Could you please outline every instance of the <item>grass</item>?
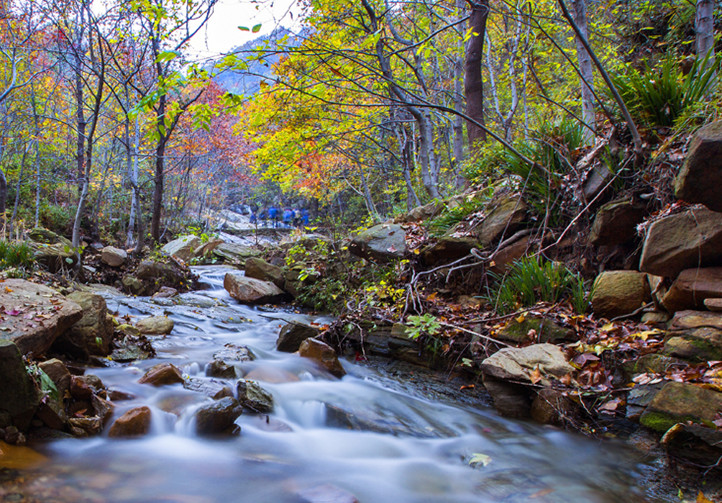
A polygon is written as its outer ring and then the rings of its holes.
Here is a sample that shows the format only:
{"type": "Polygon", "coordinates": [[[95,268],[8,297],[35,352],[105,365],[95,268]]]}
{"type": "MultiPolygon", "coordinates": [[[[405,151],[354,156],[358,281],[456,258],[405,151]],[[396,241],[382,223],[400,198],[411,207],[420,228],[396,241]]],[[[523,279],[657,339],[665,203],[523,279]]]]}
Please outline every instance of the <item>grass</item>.
{"type": "Polygon", "coordinates": [[[25,242],[13,242],[0,240],[0,270],[12,268],[24,269],[30,271],[34,268],[35,262],[32,249],[25,242]]]}

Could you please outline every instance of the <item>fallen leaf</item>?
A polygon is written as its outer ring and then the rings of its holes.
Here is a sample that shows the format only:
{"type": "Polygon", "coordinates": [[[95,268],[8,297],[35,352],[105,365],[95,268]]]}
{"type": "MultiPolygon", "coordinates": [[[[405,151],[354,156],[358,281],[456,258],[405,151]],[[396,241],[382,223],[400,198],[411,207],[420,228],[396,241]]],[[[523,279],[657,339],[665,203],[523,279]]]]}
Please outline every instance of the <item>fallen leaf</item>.
{"type": "Polygon", "coordinates": [[[553,490],[555,489],[553,489],[549,488],[538,491],[530,496],[529,495],[529,499],[533,499],[541,497],[549,494],[555,491],[553,490]]]}
{"type": "Polygon", "coordinates": [[[701,490],[698,493],[696,500],[696,503],[713,503],[711,500],[706,497],[705,496],[701,490]]]}
{"type": "Polygon", "coordinates": [[[484,467],[488,466],[492,461],[491,457],[482,453],[473,453],[469,461],[469,465],[476,466],[480,465],[484,467]]]}
{"type": "Polygon", "coordinates": [[[538,367],[531,372],[530,379],[532,383],[533,384],[537,384],[542,379],[542,375],[541,372],[538,367]]]}

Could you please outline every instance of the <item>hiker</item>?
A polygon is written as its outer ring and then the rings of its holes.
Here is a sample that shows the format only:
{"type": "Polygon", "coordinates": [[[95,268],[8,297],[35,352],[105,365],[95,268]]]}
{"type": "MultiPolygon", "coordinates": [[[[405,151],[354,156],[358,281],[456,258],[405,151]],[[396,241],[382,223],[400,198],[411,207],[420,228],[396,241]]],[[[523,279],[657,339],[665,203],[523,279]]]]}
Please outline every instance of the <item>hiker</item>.
{"type": "Polygon", "coordinates": [[[268,216],[270,220],[273,227],[275,228],[277,227],[278,217],[278,208],[277,210],[274,206],[270,206],[268,210],[268,216]]]}

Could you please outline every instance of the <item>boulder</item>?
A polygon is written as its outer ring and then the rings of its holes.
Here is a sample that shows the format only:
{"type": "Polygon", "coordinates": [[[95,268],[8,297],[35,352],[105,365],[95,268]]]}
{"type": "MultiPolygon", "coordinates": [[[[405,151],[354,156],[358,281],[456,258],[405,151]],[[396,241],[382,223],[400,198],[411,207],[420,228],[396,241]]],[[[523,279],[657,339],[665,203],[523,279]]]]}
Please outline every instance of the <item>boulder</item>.
{"type": "Polygon", "coordinates": [[[224,280],[224,287],[232,297],[241,303],[248,304],[262,304],[278,302],[282,301],[286,294],[274,284],[270,282],[246,277],[236,273],[226,273],[224,280]]]}
{"type": "Polygon", "coordinates": [[[101,261],[106,264],[112,267],[119,267],[124,264],[128,257],[127,253],[125,250],[110,246],[105,246],[101,251],[101,261]]]}
{"type": "Polygon", "coordinates": [[[499,414],[505,417],[520,419],[528,418],[530,416],[531,400],[531,394],[529,388],[523,385],[514,383],[499,379],[487,374],[482,374],[482,381],[486,390],[492,398],[493,406],[499,414]]]}
{"type": "Polygon", "coordinates": [[[481,362],[481,369],[484,374],[499,379],[525,383],[538,380],[543,386],[548,386],[551,378],[559,378],[575,370],[567,361],[564,351],[558,346],[551,344],[537,344],[521,348],[504,348],[481,362]],[[538,379],[533,376],[538,372],[538,379]]]}
{"type": "Polygon", "coordinates": [[[251,257],[245,260],[245,276],[249,278],[254,278],[262,281],[273,282],[278,288],[283,288],[285,282],[283,270],[279,267],[271,264],[260,258],[256,257],[251,257]]]}
{"type": "Polygon", "coordinates": [[[433,201],[425,205],[414,208],[404,217],[404,222],[418,222],[432,218],[440,213],[443,209],[443,205],[435,201],[433,201]]]}
{"type": "Polygon", "coordinates": [[[679,330],[692,329],[706,327],[711,327],[722,331],[722,313],[717,313],[705,311],[700,311],[686,310],[677,312],[667,326],[671,330],[679,330]]]}
{"type": "Polygon", "coordinates": [[[596,245],[604,245],[609,246],[618,245],[630,241],[636,237],[636,228],[644,219],[646,212],[644,206],[627,199],[623,199],[610,202],[601,207],[597,212],[589,236],[589,242],[596,245]]]}
{"type": "Polygon", "coordinates": [[[295,323],[288,323],[281,328],[276,345],[276,350],[284,352],[294,352],[298,351],[302,343],[307,339],[315,337],[321,332],[318,328],[309,325],[293,322],[295,323]]]}
{"type": "Polygon", "coordinates": [[[254,360],[255,356],[250,349],[246,346],[237,345],[232,343],[226,343],[221,350],[218,351],[213,354],[213,359],[218,360],[240,362],[246,362],[254,360]]]}
{"type": "Polygon", "coordinates": [[[40,402],[40,396],[36,384],[27,372],[20,350],[13,342],[6,340],[0,340],[0,387],[0,413],[4,412],[10,415],[12,423],[21,431],[26,431],[35,412],[40,402]]]}
{"type": "Polygon", "coordinates": [[[237,384],[237,394],[238,400],[244,408],[256,413],[268,413],[272,412],[274,405],[272,395],[261,387],[257,382],[245,379],[240,379],[237,384]]]}
{"type": "Polygon", "coordinates": [[[174,288],[166,286],[162,286],[157,292],[152,295],[152,299],[158,299],[162,298],[167,299],[174,297],[178,295],[178,291],[174,288]]]}
{"type": "Polygon", "coordinates": [[[722,258],[722,213],[717,213],[703,207],[689,209],[683,212],[662,218],[654,222],[648,229],[642,252],[639,270],[660,276],[675,277],[683,270],[698,267],[715,266],[722,258]]]}
{"type": "Polygon", "coordinates": [[[678,311],[689,309],[705,309],[704,301],[708,298],[717,298],[722,297],[722,267],[713,267],[711,268],[703,268],[687,269],[682,271],[672,285],[662,300],[664,307],[671,313],[678,311]]]}
{"type": "Polygon", "coordinates": [[[142,335],[165,335],[170,334],[174,327],[174,323],[173,320],[165,316],[151,316],[140,320],[136,323],[136,327],[142,335]]]}
{"type": "Polygon", "coordinates": [[[346,373],[339,361],[335,351],[331,346],[317,339],[306,339],[301,344],[299,348],[299,355],[313,360],[330,373],[337,377],[342,377],[346,373]]]}
{"type": "Polygon", "coordinates": [[[138,382],[142,384],[150,384],[154,386],[160,386],[169,384],[180,383],[184,381],[181,371],[174,365],[169,363],[161,363],[150,368],[141,378],[138,382]]]}
{"type": "Polygon", "coordinates": [[[487,247],[498,240],[503,237],[510,237],[518,230],[523,223],[526,217],[527,205],[521,197],[516,195],[499,197],[498,200],[493,200],[487,208],[487,215],[483,220],[480,225],[473,230],[474,234],[481,243],[483,247],[487,247]]]}
{"type": "Polygon", "coordinates": [[[649,286],[644,274],[634,271],[604,271],[595,280],[591,302],[594,313],[600,317],[612,318],[632,313],[641,307],[650,300],[649,286]]]}
{"type": "Polygon", "coordinates": [[[167,255],[183,261],[187,262],[194,257],[194,251],[202,244],[200,238],[194,235],[185,235],[174,240],[166,244],[161,248],[161,252],[167,255]]]}
{"type": "Polygon", "coordinates": [[[112,425],[108,433],[109,437],[128,437],[141,436],[146,434],[150,431],[152,414],[150,408],[146,406],[141,406],[132,409],[126,412],[117,419],[112,425]]]}
{"type": "Polygon", "coordinates": [[[29,246],[33,249],[35,260],[46,267],[53,273],[58,271],[63,267],[71,267],[77,262],[77,255],[71,241],[66,238],[46,229],[40,228],[33,228],[28,235],[30,239],[29,246]]]}
{"type": "Polygon", "coordinates": [[[591,201],[604,189],[615,176],[606,164],[602,163],[596,163],[593,169],[588,174],[586,179],[583,184],[582,193],[585,202],[591,201]]]}
{"type": "Polygon", "coordinates": [[[79,291],[69,294],[67,298],[82,307],[82,318],[75,323],[72,327],[55,341],[53,348],[56,352],[86,359],[89,355],[97,355],[104,356],[110,353],[110,344],[113,337],[113,319],[109,317],[105,300],[101,295],[79,291]]]}
{"type": "Polygon", "coordinates": [[[674,185],[675,197],[690,203],[701,203],[711,210],[722,212],[722,194],[720,190],[722,182],[722,121],[717,121],[706,125],[697,131],[690,142],[686,159],[675,180],[674,185]]]}
{"type": "Polygon", "coordinates": [[[384,223],[372,227],[360,233],[353,238],[349,246],[349,251],[353,254],[362,258],[366,258],[382,262],[403,258],[407,252],[406,237],[405,232],[401,225],[397,224],[384,223]]]}
{"type": "Polygon", "coordinates": [[[704,327],[685,332],[681,332],[667,339],[664,346],[664,353],[668,355],[680,358],[697,363],[707,361],[713,361],[722,360],[722,330],[710,327],[704,327]]]}
{"type": "Polygon", "coordinates": [[[238,244],[232,243],[222,243],[213,249],[213,254],[227,263],[243,267],[248,258],[260,256],[261,252],[256,249],[238,244]]]}
{"type": "Polygon", "coordinates": [[[197,409],[195,417],[196,421],[196,432],[201,435],[208,435],[234,433],[238,432],[239,428],[234,423],[236,419],[242,414],[242,408],[238,401],[231,397],[226,397],[197,409]]]}
{"type": "Polygon", "coordinates": [[[503,275],[510,265],[516,261],[526,256],[532,244],[532,237],[523,231],[520,231],[517,235],[513,236],[505,246],[494,253],[490,265],[490,270],[496,274],[503,275]]]}
{"type": "Polygon", "coordinates": [[[24,356],[31,353],[36,357],[44,354],[61,334],[65,332],[82,317],[82,308],[76,303],[71,301],[48,287],[20,279],[8,279],[0,283],[0,338],[14,342],[24,356]]]}
{"type": "Polygon", "coordinates": [[[193,252],[192,257],[204,257],[208,256],[219,246],[225,242],[220,239],[212,239],[207,242],[202,244],[196,248],[193,252]]]}
{"type": "Polygon", "coordinates": [[[555,343],[574,340],[578,337],[575,336],[574,330],[560,326],[551,320],[536,316],[529,315],[511,319],[503,328],[495,333],[495,338],[505,341],[521,344],[531,342],[555,343]]]}
{"type": "Polygon", "coordinates": [[[570,398],[560,391],[550,388],[544,388],[539,391],[532,401],[530,412],[531,418],[542,424],[550,424],[560,426],[574,421],[581,413],[581,405],[570,398]]]}
{"type": "Polygon", "coordinates": [[[676,458],[680,458],[693,463],[701,467],[715,467],[718,472],[721,468],[718,461],[722,458],[722,431],[694,424],[677,424],[666,432],[661,441],[669,456],[676,458]]]}
{"type": "Polygon", "coordinates": [[[468,255],[473,248],[481,248],[480,244],[475,238],[465,237],[442,236],[433,244],[426,247],[421,253],[423,259],[425,264],[431,266],[443,263],[448,263],[468,255]]]}
{"type": "Polygon", "coordinates": [[[222,360],[214,360],[206,366],[205,371],[206,376],[212,377],[225,378],[233,378],[237,377],[236,368],[232,365],[228,364],[222,360]]]}
{"type": "Polygon", "coordinates": [[[713,421],[716,415],[722,408],[722,393],[703,388],[693,384],[673,382],[668,382],[654,397],[640,418],[640,423],[644,426],[659,432],[665,432],[677,423],[691,422],[696,423],[713,421]]]}
{"type": "Polygon", "coordinates": [[[142,285],[139,291],[131,292],[137,295],[151,295],[157,292],[164,286],[175,288],[176,290],[186,289],[190,280],[190,272],[175,264],[159,262],[151,260],[144,260],[139,265],[132,275],[122,279],[122,283],[126,286],[126,278],[132,277],[139,281],[142,285]]]}

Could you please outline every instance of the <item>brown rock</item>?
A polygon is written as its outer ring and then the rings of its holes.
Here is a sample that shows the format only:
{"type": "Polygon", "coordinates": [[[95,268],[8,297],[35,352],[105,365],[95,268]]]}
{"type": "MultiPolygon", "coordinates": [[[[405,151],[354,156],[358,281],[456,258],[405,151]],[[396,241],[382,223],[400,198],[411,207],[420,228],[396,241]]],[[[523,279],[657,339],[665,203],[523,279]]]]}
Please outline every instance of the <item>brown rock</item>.
{"type": "Polygon", "coordinates": [[[163,335],[170,334],[174,328],[174,324],[173,320],[165,316],[153,316],[141,319],[136,323],[136,327],[141,334],[150,335],[163,335]]]}
{"type": "Polygon", "coordinates": [[[715,312],[722,312],[722,298],[708,298],[704,300],[704,306],[709,310],[715,312]]]}
{"type": "Polygon", "coordinates": [[[61,397],[65,395],[65,392],[70,389],[71,375],[64,363],[60,360],[56,358],[39,363],[38,366],[54,383],[58,392],[61,397]]]}
{"type": "Polygon", "coordinates": [[[288,323],[281,328],[276,345],[276,350],[284,352],[294,352],[298,351],[303,341],[310,338],[316,337],[321,331],[317,328],[309,325],[293,322],[295,323],[288,323]]]}
{"type": "Polygon", "coordinates": [[[226,273],[224,280],[224,287],[232,297],[241,303],[250,304],[262,304],[282,301],[286,294],[273,283],[243,276],[232,273],[226,273]]]}
{"type": "Polygon", "coordinates": [[[531,235],[524,234],[517,237],[512,235],[511,242],[493,254],[490,270],[496,274],[503,274],[512,263],[526,256],[530,248],[532,241],[531,235]]]}
{"type": "Polygon", "coordinates": [[[309,358],[314,360],[329,372],[339,378],[346,374],[339,361],[335,351],[328,345],[316,339],[305,339],[299,349],[299,355],[303,357],[309,358]]]}
{"type": "Polygon", "coordinates": [[[690,203],[701,203],[714,211],[722,211],[722,193],[719,189],[722,185],[722,121],[715,121],[699,129],[692,138],[685,161],[674,182],[675,197],[690,203]]]}
{"type": "Polygon", "coordinates": [[[145,406],[141,406],[130,410],[126,412],[116,420],[111,427],[108,433],[109,437],[124,437],[141,436],[146,434],[150,431],[151,421],[151,411],[149,407],[145,406]]]}
{"type": "Polygon", "coordinates": [[[487,247],[493,243],[503,237],[508,237],[517,231],[526,218],[527,206],[521,196],[515,195],[502,197],[492,200],[488,208],[488,214],[474,232],[483,246],[487,247]]]}
{"type": "Polygon", "coordinates": [[[597,316],[611,318],[632,313],[644,305],[650,298],[649,286],[645,275],[635,271],[605,271],[596,278],[591,301],[594,312],[597,316]]]}
{"type": "Polygon", "coordinates": [[[106,264],[112,267],[118,267],[124,264],[127,259],[128,255],[126,251],[121,249],[110,246],[107,246],[102,249],[101,254],[101,261],[106,264]]]}
{"type": "Polygon", "coordinates": [[[168,363],[161,363],[150,368],[138,382],[142,384],[150,384],[154,386],[160,386],[169,384],[182,383],[184,379],[180,370],[175,365],[168,363]]]}
{"type": "Polygon", "coordinates": [[[561,391],[550,388],[544,388],[538,392],[532,403],[530,413],[532,418],[536,421],[543,424],[563,425],[577,417],[581,406],[562,393],[561,391]]]}
{"type": "Polygon", "coordinates": [[[636,226],[643,221],[646,212],[644,206],[629,200],[617,200],[606,204],[598,210],[590,232],[589,242],[596,245],[604,245],[611,246],[621,244],[636,238],[636,226]]]}
{"type": "Polygon", "coordinates": [[[674,312],[687,309],[704,309],[704,300],[708,298],[717,298],[722,297],[722,267],[714,267],[712,268],[688,269],[681,272],[662,300],[664,307],[670,312],[674,312]]]}
{"type": "Polygon", "coordinates": [[[669,323],[669,330],[680,330],[706,327],[710,327],[722,330],[722,314],[705,311],[700,311],[687,310],[683,311],[678,311],[669,323]]]}

